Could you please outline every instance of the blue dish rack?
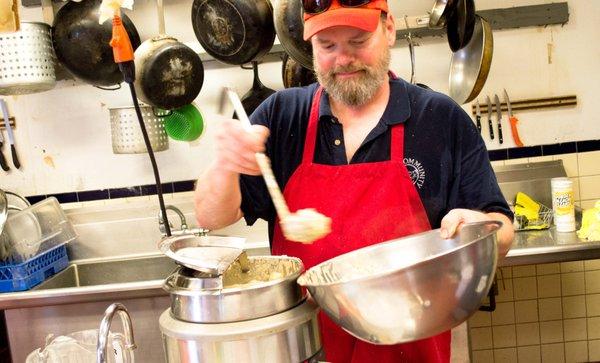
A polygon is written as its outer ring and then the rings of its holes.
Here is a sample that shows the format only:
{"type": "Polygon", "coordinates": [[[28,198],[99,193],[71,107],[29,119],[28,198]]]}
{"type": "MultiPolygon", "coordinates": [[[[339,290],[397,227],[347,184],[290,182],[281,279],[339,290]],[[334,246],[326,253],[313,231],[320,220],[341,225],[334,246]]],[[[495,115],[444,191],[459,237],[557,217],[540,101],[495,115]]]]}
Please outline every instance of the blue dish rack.
{"type": "Polygon", "coordinates": [[[62,244],[47,251],[29,260],[19,264],[12,264],[4,262],[0,262],[0,292],[11,292],[27,290],[39,284],[50,277],[66,268],[69,262],[67,254],[66,244],[62,244]]]}

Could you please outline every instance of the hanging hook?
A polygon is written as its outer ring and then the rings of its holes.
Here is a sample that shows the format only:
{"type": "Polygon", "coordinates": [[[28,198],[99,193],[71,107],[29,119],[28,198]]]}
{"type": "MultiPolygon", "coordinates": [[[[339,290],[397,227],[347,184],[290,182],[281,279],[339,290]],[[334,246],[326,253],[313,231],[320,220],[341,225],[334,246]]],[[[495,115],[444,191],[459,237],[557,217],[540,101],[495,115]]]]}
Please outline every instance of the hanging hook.
{"type": "Polygon", "coordinates": [[[410,82],[411,84],[415,84],[415,61],[414,44],[412,38],[411,30],[409,24],[408,25],[407,15],[404,15],[404,20],[408,33],[406,37],[406,38],[408,42],[411,61],[411,77],[410,82]]]}

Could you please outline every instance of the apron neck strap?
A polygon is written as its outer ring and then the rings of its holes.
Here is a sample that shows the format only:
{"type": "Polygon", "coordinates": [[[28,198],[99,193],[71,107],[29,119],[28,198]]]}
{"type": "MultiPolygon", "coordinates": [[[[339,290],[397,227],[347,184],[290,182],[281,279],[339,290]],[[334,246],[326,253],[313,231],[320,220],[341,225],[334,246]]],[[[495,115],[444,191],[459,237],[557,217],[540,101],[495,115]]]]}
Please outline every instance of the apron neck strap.
{"type": "MultiPolygon", "coordinates": [[[[319,85],[313,97],[309,118],[303,153],[302,163],[309,164],[313,162],[316,143],[318,126],[320,101],[323,93],[323,87],[319,85]]],[[[391,153],[390,158],[394,161],[403,161],[404,149],[404,124],[397,124],[392,127],[391,145],[390,150],[391,153]]],[[[395,75],[390,71],[390,75],[395,79],[395,75]]]]}

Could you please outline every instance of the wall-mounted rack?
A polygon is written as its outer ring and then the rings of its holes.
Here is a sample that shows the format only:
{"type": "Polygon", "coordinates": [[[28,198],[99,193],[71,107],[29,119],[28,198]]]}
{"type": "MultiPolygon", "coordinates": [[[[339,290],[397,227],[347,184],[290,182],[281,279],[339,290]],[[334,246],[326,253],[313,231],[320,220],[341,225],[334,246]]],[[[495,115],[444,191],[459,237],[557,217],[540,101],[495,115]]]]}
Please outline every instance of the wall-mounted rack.
{"type": "MultiPolygon", "coordinates": [[[[9,117],[9,123],[12,129],[15,129],[16,127],[16,122],[14,117],[10,116],[9,117]]],[[[4,123],[4,119],[1,115],[0,118],[0,130],[5,130],[6,128],[4,123]]]]}
{"type": "MultiPolygon", "coordinates": [[[[511,107],[513,111],[522,110],[554,108],[577,105],[577,99],[576,95],[570,95],[564,96],[543,98],[522,100],[511,101],[511,107]]],[[[486,103],[480,103],[480,110],[481,114],[487,114],[489,111],[486,103]]],[[[502,102],[500,107],[502,112],[507,112],[508,110],[506,102],[502,102]]],[[[474,102],[472,105],[472,114],[476,116],[476,108],[474,102]]],[[[491,111],[496,113],[496,108],[495,104],[492,104],[491,111]]]]}
{"type": "MultiPolygon", "coordinates": [[[[510,29],[536,26],[563,25],[567,23],[569,19],[568,2],[556,3],[505,8],[491,9],[478,11],[477,14],[485,18],[490,24],[493,30],[510,29]]],[[[413,16],[407,17],[408,27],[399,18],[397,21],[396,39],[405,39],[410,31],[412,37],[424,38],[427,37],[446,37],[446,29],[432,29],[428,27],[429,19],[429,15],[423,15],[421,16],[413,16]]],[[[279,61],[284,51],[283,47],[279,44],[274,44],[269,53],[262,61],[266,62],[279,61]]],[[[203,62],[216,61],[213,57],[204,52],[200,52],[200,57],[203,62]]],[[[405,42],[396,42],[395,47],[407,45],[405,42]]],[[[223,66],[232,66],[221,63],[218,63],[223,66]]]]}

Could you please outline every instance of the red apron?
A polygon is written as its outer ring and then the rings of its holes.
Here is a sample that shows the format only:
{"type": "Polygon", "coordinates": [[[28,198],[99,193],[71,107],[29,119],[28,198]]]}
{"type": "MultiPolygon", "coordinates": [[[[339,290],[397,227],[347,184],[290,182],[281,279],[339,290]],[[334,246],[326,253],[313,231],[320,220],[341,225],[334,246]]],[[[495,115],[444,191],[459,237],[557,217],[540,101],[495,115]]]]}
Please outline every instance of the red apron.
{"type": "MultiPolygon", "coordinates": [[[[327,236],[309,245],[289,241],[285,239],[277,221],[275,226],[272,253],[276,255],[286,255],[298,257],[303,261],[307,269],[333,257],[373,244],[431,229],[425,210],[403,162],[404,140],[404,124],[399,124],[392,127],[391,161],[352,164],[339,166],[314,164],[313,159],[316,141],[320,100],[323,89],[319,87],[314,96],[309,119],[302,162],[290,178],[284,190],[284,195],[291,211],[307,208],[314,208],[332,219],[332,232],[327,236]]],[[[400,362],[450,362],[450,331],[424,340],[399,345],[374,345],[358,339],[343,330],[322,312],[319,317],[323,346],[327,361],[336,363],[359,362],[395,363],[400,362]]]]}

